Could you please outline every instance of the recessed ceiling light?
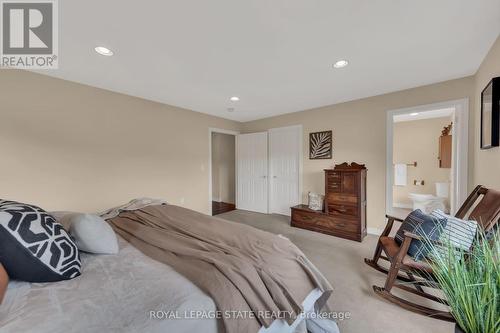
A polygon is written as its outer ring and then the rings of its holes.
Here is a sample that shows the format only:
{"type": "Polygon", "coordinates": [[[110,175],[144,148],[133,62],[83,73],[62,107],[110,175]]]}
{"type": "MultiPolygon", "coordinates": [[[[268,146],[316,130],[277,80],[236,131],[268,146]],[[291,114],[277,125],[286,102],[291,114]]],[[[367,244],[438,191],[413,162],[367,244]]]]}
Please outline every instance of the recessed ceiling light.
{"type": "Polygon", "coordinates": [[[112,56],[114,54],[111,50],[107,48],[102,46],[97,46],[99,47],[95,47],[95,51],[99,54],[105,56],[112,56]]]}
{"type": "Polygon", "coordinates": [[[417,116],[420,114],[417,112],[413,112],[415,113],[410,113],[410,116],[417,116]]]}
{"type": "Polygon", "coordinates": [[[228,110],[226,111],[230,112],[234,112],[235,109],[231,107],[226,109],[228,110]]]}
{"type": "Polygon", "coordinates": [[[240,100],[240,98],[236,96],[234,96],[230,98],[231,101],[236,102],[240,100]]]}
{"type": "Polygon", "coordinates": [[[346,60],[340,60],[336,62],[333,66],[333,67],[339,69],[337,68],[342,68],[347,66],[348,65],[348,61],[346,60]]]}

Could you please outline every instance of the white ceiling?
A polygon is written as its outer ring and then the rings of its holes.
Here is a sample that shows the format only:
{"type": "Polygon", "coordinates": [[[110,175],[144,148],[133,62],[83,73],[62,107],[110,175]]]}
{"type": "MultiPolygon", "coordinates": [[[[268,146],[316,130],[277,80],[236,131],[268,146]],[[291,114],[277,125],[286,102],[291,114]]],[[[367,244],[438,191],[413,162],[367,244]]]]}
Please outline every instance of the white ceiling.
{"type": "Polygon", "coordinates": [[[500,0],[427,0],[409,1],[387,0],[271,0],[155,0],[128,1],[122,0],[82,0],[78,1],[59,1],[60,33],[60,69],[44,72],[44,74],[239,121],[252,120],[347,101],[474,74],[500,32],[500,0]],[[107,46],[116,53],[113,57],[98,56],[93,49],[97,45],[107,46]],[[351,63],[345,69],[333,70],[331,64],[340,59],[346,59],[351,63]],[[230,96],[240,96],[241,102],[229,102],[230,96]],[[229,113],[227,107],[234,107],[236,111],[229,113]]]}
{"type": "Polygon", "coordinates": [[[400,122],[420,120],[438,118],[447,117],[451,117],[456,108],[442,108],[444,109],[429,110],[416,112],[414,113],[410,112],[410,113],[394,115],[393,120],[395,123],[400,122]]]}

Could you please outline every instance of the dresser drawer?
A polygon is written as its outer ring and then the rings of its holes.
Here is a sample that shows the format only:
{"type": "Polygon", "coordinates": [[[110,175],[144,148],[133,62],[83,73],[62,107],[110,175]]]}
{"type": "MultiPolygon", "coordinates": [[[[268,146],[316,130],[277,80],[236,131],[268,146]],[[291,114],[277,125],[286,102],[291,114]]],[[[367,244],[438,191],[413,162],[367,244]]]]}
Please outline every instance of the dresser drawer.
{"type": "Polygon", "coordinates": [[[341,192],[341,185],[340,181],[338,182],[332,182],[334,181],[327,183],[327,193],[336,192],[341,192]]]}
{"type": "Polygon", "coordinates": [[[329,171],[325,171],[327,176],[327,177],[332,178],[339,178],[341,177],[341,173],[337,171],[331,170],[327,170],[329,171]]]}
{"type": "Polygon", "coordinates": [[[337,230],[350,233],[357,233],[359,228],[359,222],[354,219],[346,219],[324,214],[297,210],[292,211],[292,225],[298,225],[307,226],[311,227],[315,229],[321,229],[326,231],[331,230],[337,230]]]}
{"type": "Polygon", "coordinates": [[[333,172],[327,172],[326,175],[326,193],[333,192],[341,192],[341,187],[342,183],[341,178],[341,173],[332,171],[333,172]]]}
{"type": "Polygon", "coordinates": [[[316,227],[327,230],[336,230],[349,233],[359,233],[359,224],[355,221],[344,219],[338,219],[331,217],[333,218],[317,220],[316,227]]]}
{"type": "Polygon", "coordinates": [[[352,205],[357,205],[358,203],[358,197],[354,195],[339,193],[328,193],[327,197],[326,199],[328,204],[352,205]]]}
{"type": "Polygon", "coordinates": [[[333,215],[346,215],[356,217],[358,216],[358,208],[359,207],[350,205],[332,204],[328,204],[328,214],[333,215]]]}
{"type": "Polygon", "coordinates": [[[361,232],[362,228],[360,223],[360,219],[353,216],[337,216],[315,211],[308,209],[307,205],[296,205],[298,206],[292,207],[291,226],[306,229],[322,233],[336,236],[352,240],[361,241],[364,235],[361,232]]]}
{"type": "Polygon", "coordinates": [[[292,222],[300,223],[301,224],[310,225],[312,226],[316,224],[318,220],[325,219],[329,218],[328,217],[327,215],[321,213],[317,213],[300,210],[293,210],[292,213],[292,222]]]}

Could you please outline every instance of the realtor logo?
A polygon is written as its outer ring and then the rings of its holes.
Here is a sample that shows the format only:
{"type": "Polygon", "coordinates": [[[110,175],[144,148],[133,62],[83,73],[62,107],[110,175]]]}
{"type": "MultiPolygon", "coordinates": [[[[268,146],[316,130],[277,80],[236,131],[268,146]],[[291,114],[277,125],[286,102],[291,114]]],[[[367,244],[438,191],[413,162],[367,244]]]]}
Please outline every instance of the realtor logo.
{"type": "Polygon", "coordinates": [[[1,29],[1,55],[0,67],[5,68],[46,69],[56,69],[58,65],[58,35],[57,4],[55,0],[20,2],[21,1],[1,0],[0,2],[1,12],[0,16],[2,20],[1,29]]]}

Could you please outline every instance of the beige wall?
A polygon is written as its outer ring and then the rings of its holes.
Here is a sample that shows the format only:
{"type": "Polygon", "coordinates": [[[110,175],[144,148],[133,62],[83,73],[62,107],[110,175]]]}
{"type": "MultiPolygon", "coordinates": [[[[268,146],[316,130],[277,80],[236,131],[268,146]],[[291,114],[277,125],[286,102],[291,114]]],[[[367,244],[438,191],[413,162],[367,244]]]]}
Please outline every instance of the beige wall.
{"type": "Polygon", "coordinates": [[[479,151],[479,98],[481,90],[492,77],[500,75],[500,43],[498,39],[475,76],[463,78],[335,105],[265,119],[242,124],[145,100],[23,71],[7,70],[0,71],[0,197],[36,203],[50,210],[55,209],[94,211],[107,208],[138,196],[162,197],[178,205],[184,197],[184,206],[208,213],[208,128],[213,127],[252,132],[277,127],[302,124],[304,129],[303,192],[304,203],[308,191],[323,192],[323,169],[345,161],[354,161],[367,164],[368,170],[368,227],[381,229],[384,224],[386,160],[386,111],[390,110],[469,97],[471,103],[469,181],[469,186],[481,183],[500,189],[500,148],[479,151]],[[334,160],[308,160],[308,139],[310,132],[333,129],[334,160]]]}
{"type": "Polygon", "coordinates": [[[19,70],[0,70],[0,198],[35,203],[49,210],[97,211],[123,203],[135,197],[148,196],[165,198],[172,203],[209,213],[208,196],[208,172],[209,154],[208,143],[209,127],[238,130],[239,123],[108,91],[19,70]]]}
{"type": "Polygon", "coordinates": [[[227,134],[213,132],[212,135],[212,200],[217,201],[221,201],[227,203],[235,203],[235,136],[227,134]]]}
{"type": "Polygon", "coordinates": [[[435,182],[449,182],[451,179],[451,169],[440,168],[438,159],[439,153],[439,139],[443,128],[451,123],[451,117],[438,118],[398,122],[394,123],[393,150],[393,164],[399,163],[406,164],[417,162],[417,167],[408,166],[407,182],[407,186],[393,186],[393,202],[396,208],[399,204],[412,206],[412,201],[408,198],[409,193],[431,194],[436,195],[435,182]],[[424,185],[414,185],[414,180],[424,180],[424,185]]]}
{"type": "Polygon", "coordinates": [[[471,98],[474,82],[473,77],[459,79],[354,101],[250,122],[243,124],[243,131],[248,132],[261,131],[269,128],[302,124],[304,129],[303,138],[303,202],[307,202],[306,195],[308,191],[323,193],[324,189],[323,169],[332,167],[334,163],[353,161],[366,164],[368,169],[367,190],[368,201],[367,206],[367,222],[368,228],[382,229],[385,224],[386,154],[386,111],[391,110],[464,98],[471,98]],[[333,160],[308,160],[308,137],[311,132],[333,129],[333,160]]]}
{"type": "Polygon", "coordinates": [[[475,131],[472,132],[474,136],[474,166],[473,183],[485,185],[500,190],[500,148],[498,147],[487,150],[480,150],[480,128],[481,92],[487,84],[492,78],[500,76],[500,36],[492,47],[489,53],[481,65],[475,77],[475,85],[474,89],[475,97],[474,111],[475,127],[475,131]]]}

